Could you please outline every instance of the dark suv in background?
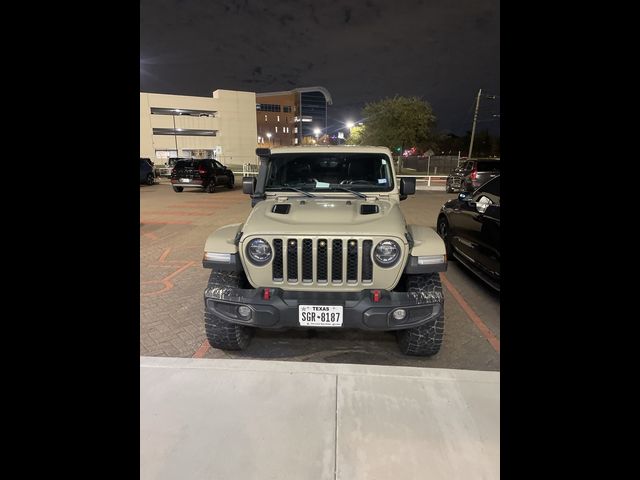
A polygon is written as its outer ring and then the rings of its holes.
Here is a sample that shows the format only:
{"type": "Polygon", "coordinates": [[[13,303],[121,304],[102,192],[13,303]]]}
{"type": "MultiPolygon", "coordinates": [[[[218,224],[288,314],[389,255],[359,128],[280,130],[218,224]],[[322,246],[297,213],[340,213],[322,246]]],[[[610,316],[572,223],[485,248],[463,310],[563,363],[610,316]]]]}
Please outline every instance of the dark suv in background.
{"type": "Polygon", "coordinates": [[[215,192],[215,186],[225,186],[231,189],[234,187],[234,176],[232,171],[216,160],[210,159],[186,159],[177,161],[171,172],[171,183],[175,192],[182,192],[184,188],[198,188],[211,193],[215,192]]]}
{"type": "Polygon", "coordinates": [[[462,192],[471,192],[490,180],[500,174],[500,159],[490,159],[475,159],[467,160],[460,164],[448,177],[446,181],[446,190],[448,194],[455,191],[462,192]]]}
{"type": "Polygon", "coordinates": [[[145,183],[148,185],[154,185],[155,181],[154,166],[153,162],[148,158],[144,158],[140,157],[140,184],[145,183]]]}

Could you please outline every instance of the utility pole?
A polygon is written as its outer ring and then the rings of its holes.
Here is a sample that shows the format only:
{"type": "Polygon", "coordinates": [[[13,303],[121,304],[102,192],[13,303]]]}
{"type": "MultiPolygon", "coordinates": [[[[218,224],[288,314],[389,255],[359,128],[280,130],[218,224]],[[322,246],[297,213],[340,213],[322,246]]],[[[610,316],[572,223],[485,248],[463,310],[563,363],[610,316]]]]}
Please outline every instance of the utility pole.
{"type": "Polygon", "coordinates": [[[482,91],[480,88],[477,97],[475,110],[473,124],[472,128],[470,144],[468,158],[471,159],[472,157],[472,152],[474,139],[477,120],[479,108],[480,99],[482,91]]]}

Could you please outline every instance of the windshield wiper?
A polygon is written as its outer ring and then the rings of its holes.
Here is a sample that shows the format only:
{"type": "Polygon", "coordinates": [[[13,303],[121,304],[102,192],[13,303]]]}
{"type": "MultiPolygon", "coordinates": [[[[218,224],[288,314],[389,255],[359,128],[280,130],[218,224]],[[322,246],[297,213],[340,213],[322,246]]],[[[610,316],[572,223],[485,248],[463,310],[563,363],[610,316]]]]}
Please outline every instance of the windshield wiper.
{"type": "Polygon", "coordinates": [[[264,190],[267,191],[272,191],[276,190],[285,189],[292,190],[301,193],[306,196],[309,197],[315,197],[315,195],[300,189],[286,185],[282,185],[284,186],[275,187],[271,187],[264,190]]]}
{"type": "Polygon", "coordinates": [[[332,186],[329,188],[345,191],[353,194],[361,198],[365,198],[366,200],[367,196],[366,195],[356,191],[340,186],[332,186]]]}

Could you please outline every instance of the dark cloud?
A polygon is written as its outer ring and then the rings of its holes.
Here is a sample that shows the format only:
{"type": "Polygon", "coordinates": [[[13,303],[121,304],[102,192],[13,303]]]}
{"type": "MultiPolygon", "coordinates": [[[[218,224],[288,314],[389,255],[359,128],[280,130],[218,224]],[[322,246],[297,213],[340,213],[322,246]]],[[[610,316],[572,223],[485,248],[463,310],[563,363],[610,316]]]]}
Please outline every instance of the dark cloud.
{"type": "MultiPolygon", "coordinates": [[[[334,119],[357,118],[364,103],[395,95],[417,95],[432,103],[439,120],[439,127],[461,133],[470,128],[471,114],[468,110],[479,87],[489,93],[499,95],[500,37],[498,0],[423,1],[415,0],[322,0],[216,0],[141,0],[141,91],[207,96],[217,88],[257,91],[284,90],[299,86],[323,85],[332,93],[334,104],[329,114],[334,119]]],[[[487,101],[482,103],[481,119],[497,112],[498,103],[487,101]]],[[[498,121],[487,121],[479,125],[499,132],[498,121]]]]}

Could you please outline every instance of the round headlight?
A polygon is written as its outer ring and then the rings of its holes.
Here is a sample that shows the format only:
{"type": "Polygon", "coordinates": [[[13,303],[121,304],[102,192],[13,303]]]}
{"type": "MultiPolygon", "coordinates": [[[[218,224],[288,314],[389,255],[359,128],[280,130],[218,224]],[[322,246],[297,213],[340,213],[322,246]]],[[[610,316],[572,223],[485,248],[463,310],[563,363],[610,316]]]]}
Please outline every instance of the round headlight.
{"type": "Polygon", "coordinates": [[[379,242],[374,251],[374,258],[377,264],[382,267],[388,267],[392,266],[397,262],[400,257],[400,246],[395,241],[391,240],[384,240],[379,242]]]}
{"type": "Polygon", "coordinates": [[[272,250],[268,242],[261,238],[257,238],[250,241],[247,247],[246,251],[249,258],[253,263],[259,265],[263,265],[267,263],[271,258],[272,254],[272,250]]]}

